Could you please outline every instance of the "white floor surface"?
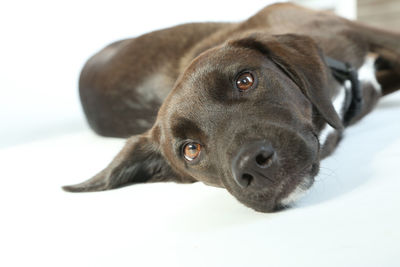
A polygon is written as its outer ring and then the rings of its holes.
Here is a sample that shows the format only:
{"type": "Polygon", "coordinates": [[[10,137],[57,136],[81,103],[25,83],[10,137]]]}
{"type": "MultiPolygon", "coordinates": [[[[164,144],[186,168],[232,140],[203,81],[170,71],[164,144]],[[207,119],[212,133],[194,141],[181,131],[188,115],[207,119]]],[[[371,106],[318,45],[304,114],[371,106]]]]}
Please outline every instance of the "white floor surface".
{"type": "Polygon", "coordinates": [[[13,146],[0,150],[1,173],[0,202],[1,209],[0,248],[0,266],[209,266],[364,266],[400,266],[400,92],[382,100],[377,109],[359,124],[347,130],[346,137],[335,154],[323,162],[317,181],[310,192],[293,208],[278,213],[268,214],[258,213],[240,204],[227,191],[199,184],[183,185],[168,183],[137,185],[100,193],[72,194],[60,190],[62,185],[76,183],[90,177],[106,165],[123,145],[123,140],[97,137],[88,129],[30,143],[13,146]]]}

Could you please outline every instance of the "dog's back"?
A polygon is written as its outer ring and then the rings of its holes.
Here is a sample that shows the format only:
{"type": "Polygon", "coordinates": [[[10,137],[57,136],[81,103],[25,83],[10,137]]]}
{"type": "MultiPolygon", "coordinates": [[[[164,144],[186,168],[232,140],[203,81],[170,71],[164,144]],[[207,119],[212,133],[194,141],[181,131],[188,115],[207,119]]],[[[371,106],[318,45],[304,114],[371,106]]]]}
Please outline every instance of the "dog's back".
{"type": "Polygon", "coordinates": [[[318,12],[287,3],[270,5],[242,23],[191,23],[153,32],[136,38],[120,41],[108,46],[88,60],[82,71],[79,85],[82,104],[90,126],[99,134],[107,136],[126,137],[146,131],[153,125],[159,108],[171,90],[177,78],[194,58],[206,50],[219,45],[230,39],[235,38],[261,30],[269,34],[295,33],[309,36],[315,40],[325,55],[350,64],[359,69],[364,63],[368,52],[379,52],[379,61],[384,68],[377,75],[383,88],[383,94],[391,92],[400,87],[399,76],[399,60],[400,50],[397,46],[400,35],[380,30],[355,23],[326,12],[318,12]]]}

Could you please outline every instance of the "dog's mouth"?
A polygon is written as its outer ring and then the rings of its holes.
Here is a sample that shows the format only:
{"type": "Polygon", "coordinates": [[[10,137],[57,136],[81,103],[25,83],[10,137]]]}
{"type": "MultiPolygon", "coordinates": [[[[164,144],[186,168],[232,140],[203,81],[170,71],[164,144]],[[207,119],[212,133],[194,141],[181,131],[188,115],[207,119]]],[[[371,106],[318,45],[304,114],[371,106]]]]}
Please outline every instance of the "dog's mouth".
{"type": "Polygon", "coordinates": [[[285,187],[285,189],[277,197],[275,203],[275,210],[280,210],[291,206],[304,196],[311,187],[315,181],[314,177],[318,174],[319,170],[319,162],[317,162],[308,167],[297,176],[300,178],[285,187]]]}
{"type": "Polygon", "coordinates": [[[318,174],[319,168],[319,162],[315,162],[303,169],[299,173],[290,175],[291,176],[276,177],[275,182],[267,181],[268,184],[261,188],[249,188],[227,187],[228,191],[240,201],[240,202],[253,209],[260,212],[273,212],[282,210],[290,207],[300,199],[301,199],[314,183],[314,177],[318,174]]]}

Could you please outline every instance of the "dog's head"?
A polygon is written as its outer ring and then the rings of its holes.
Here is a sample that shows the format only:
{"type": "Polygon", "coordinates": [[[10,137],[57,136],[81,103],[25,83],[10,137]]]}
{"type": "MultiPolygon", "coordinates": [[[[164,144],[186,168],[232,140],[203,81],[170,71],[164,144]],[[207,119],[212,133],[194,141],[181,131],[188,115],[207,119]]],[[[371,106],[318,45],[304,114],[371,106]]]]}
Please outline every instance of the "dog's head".
{"type": "Polygon", "coordinates": [[[319,169],[320,144],[314,125],[315,116],[323,117],[333,128],[341,128],[341,122],[331,103],[327,87],[329,71],[322,59],[320,51],[312,39],[304,36],[292,35],[267,36],[255,33],[246,37],[229,41],[222,45],[210,49],[196,57],[177,80],[174,88],[161,107],[154,127],[144,134],[130,138],[126,145],[109,166],[93,178],[79,185],[64,187],[70,191],[93,191],[104,190],[141,182],[169,181],[188,182],[201,181],[207,184],[225,188],[241,202],[258,211],[269,212],[286,205],[290,194],[300,189],[305,190],[311,186],[319,169]]]}

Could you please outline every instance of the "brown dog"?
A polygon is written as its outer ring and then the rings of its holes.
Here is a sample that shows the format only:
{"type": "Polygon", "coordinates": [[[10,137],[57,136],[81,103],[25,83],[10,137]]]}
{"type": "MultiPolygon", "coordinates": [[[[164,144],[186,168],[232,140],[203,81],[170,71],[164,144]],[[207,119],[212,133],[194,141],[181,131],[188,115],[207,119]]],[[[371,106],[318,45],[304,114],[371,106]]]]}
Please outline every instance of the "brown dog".
{"type": "Polygon", "coordinates": [[[372,28],[323,12],[318,12],[286,3],[271,5],[242,23],[199,23],[182,25],[111,44],[88,61],[81,74],[80,93],[83,106],[90,125],[98,133],[105,136],[130,137],[125,146],[108,167],[91,179],[78,185],[64,187],[65,190],[74,192],[106,190],[136,183],[166,181],[189,183],[200,181],[213,186],[224,187],[241,202],[257,211],[268,212],[287,206],[312,185],[319,168],[320,160],[333,152],[341,137],[344,127],[351,125],[370,112],[380,97],[400,88],[400,34],[372,28]]]}

